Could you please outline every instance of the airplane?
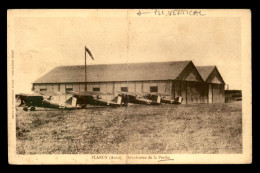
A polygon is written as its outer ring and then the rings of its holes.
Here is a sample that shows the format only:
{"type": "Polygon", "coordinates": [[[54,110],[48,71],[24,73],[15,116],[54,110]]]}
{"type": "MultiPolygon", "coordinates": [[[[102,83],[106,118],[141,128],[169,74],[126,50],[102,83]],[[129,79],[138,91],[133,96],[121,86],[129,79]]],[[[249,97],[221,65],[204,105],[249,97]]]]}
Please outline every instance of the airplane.
{"type": "Polygon", "coordinates": [[[128,103],[144,104],[149,105],[152,103],[152,100],[148,99],[146,99],[142,93],[128,92],[116,91],[120,94],[117,95],[122,96],[122,103],[123,101],[124,105],[128,105],[128,103]]]}
{"type": "Polygon", "coordinates": [[[79,92],[67,91],[66,94],[68,94],[72,96],[64,102],[58,101],[54,99],[56,96],[65,95],[65,94],[66,93],[41,91],[40,92],[36,92],[33,94],[23,94],[25,93],[16,94],[16,98],[18,102],[18,107],[23,106],[23,110],[26,111],[30,110],[35,112],[36,108],[35,107],[53,108],[58,109],[69,109],[86,108],[87,104],[103,106],[121,106],[121,102],[122,98],[121,96],[116,97],[116,101],[114,98],[112,101],[107,101],[103,99],[100,95],[106,95],[106,93],[94,91],[93,92],[87,91],[89,92],[79,92]]]}
{"type": "Polygon", "coordinates": [[[77,104],[81,106],[81,108],[85,108],[87,103],[92,105],[107,106],[121,106],[122,97],[120,96],[115,97],[113,100],[109,101],[102,99],[102,96],[100,95],[110,95],[113,93],[106,93],[98,91],[90,91],[84,92],[86,91],[81,92],[67,91],[68,94],[72,94],[77,100],[77,104]]]}
{"type": "Polygon", "coordinates": [[[35,111],[36,109],[35,107],[55,108],[57,109],[62,108],[71,107],[65,103],[53,103],[51,102],[52,96],[47,97],[42,95],[38,93],[33,94],[29,94],[19,93],[21,94],[16,94],[16,98],[17,102],[19,105],[17,105],[18,107],[23,106],[23,110],[25,111],[32,110],[30,111],[35,111]]]}

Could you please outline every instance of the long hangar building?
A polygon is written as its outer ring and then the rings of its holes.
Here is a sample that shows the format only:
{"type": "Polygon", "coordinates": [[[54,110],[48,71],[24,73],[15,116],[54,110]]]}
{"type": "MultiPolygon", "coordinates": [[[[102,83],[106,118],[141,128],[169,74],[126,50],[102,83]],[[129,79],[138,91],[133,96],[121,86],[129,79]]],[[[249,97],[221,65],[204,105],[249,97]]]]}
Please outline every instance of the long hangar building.
{"type": "MultiPolygon", "coordinates": [[[[224,93],[225,83],[216,66],[201,66],[195,67],[192,61],[177,61],[173,62],[163,62],[141,63],[119,64],[93,65],[87,65],[87,91],[100,91],[113,94],[106,98],[111,99],[118,94],[118,91],[124,91],[141,93],[145,92],[152,93],[163,93],[168,94],[170,98],[175,98],[179,96],[183,97],[183,103],[221,103],[225,102],[225,91],[224,93]]],[[[33,83],[33,91],[57,91],[65,93],[67,91],[85,91],[85,65],[81,66],[60,66],[55,68],[34,82],[33,83]]]]}

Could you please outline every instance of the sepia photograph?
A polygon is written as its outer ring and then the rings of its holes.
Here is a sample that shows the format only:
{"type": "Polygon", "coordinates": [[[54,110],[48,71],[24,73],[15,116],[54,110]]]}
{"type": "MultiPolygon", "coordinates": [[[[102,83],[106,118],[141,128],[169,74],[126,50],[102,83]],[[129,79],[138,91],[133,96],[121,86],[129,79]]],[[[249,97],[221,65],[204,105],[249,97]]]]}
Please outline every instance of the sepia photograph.
{"type": "Polygon", "coordinates": [[[67,10],[33,9],[13,9],[7,11],[8,17],[7,33],[8,109],[8,150],[10,164],[231,164],[248,164],[252,162],[252,135],[251,46],[251,10],[231,9],[97,9],[67,10]]]}

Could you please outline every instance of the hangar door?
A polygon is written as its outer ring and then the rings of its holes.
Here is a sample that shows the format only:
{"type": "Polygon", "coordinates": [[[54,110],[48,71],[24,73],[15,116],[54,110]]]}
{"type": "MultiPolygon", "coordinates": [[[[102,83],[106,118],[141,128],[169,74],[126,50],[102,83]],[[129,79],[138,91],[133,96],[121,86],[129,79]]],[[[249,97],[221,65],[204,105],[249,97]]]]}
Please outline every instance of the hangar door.
{"type": "Polygon", "coordinates": [[[209,84],[208,87],[209,88],[208,91],[208,103],[212,103],[213,99],[212,88],[212,84],[209,84]]]}
{"type": "Polygon", "coordinates": [[[224,103],[225,101],[224,89],[224,85],[218,84],[212,84],[212,92],[213,98],[212,96],[213,103],[224,103]]]}

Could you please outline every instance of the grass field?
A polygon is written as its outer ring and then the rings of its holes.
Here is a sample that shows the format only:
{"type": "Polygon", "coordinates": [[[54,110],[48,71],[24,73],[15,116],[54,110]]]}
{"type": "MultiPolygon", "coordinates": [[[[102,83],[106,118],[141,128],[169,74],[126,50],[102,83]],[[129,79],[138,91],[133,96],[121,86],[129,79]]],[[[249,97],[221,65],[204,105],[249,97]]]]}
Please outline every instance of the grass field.
{"type": "Polygon", "coordinates": [[[63,110],[45,109],[37,108],[37,111],[24,112],[21,107],[17,108],[17,121],[16,125],[17,149],[17,154],[128,154],[182,154],[199,153],[203,154],[210,153],[221,153],[225,154],[230,153],[242,153],[242,119],[241,102],[232,102],[234,103],[212,104],[174,105],[161,105],[157,106],[135,105],[127,107],[71,110],[63,110]]]}

